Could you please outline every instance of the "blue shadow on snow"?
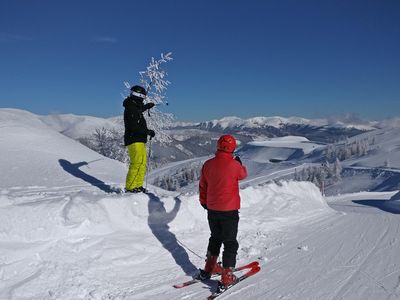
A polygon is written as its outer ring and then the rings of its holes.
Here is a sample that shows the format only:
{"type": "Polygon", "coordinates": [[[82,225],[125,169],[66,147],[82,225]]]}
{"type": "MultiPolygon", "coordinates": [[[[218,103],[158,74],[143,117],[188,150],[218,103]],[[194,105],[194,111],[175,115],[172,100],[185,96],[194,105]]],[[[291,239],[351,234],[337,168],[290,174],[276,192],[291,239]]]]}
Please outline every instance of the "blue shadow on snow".
{"type": "Polygon", "coordinates": [[[353,200],[354,203],[367,206],[374,207],[387,212],[394,214],[400,214],[400,203],[398,203],[398,200],[396,204],[393,200],[353,200]]]}
{"type": "Polygon", "coordinates": [[[89,164],[88,162],[84,161],[77,163],[72,163],[67,160],[63,159],[59,159],[59,163],[62,168],[68,173],[69,173],[74,176],[81,179],[86,182],[94,186],[107,193],[112,193],[117,192],[111,188],[113,187],[111,187],[102,181],[86,173],[79,169],[81,167],[89,164]]]}
{"type": "Polygon", "coordinates": [[[191,262],[187,253],[183,247],[179,244],[175,235],[169,231],[169,223],[174,220],[180,208],[181,200],[176,197],[173,209],[169,212],[167,212],[162,201],[155,195],[151,193],[148,193],[149,197],[148,208],[149,213],[148,224],[152,232],[166,250],[168,250],[174,259],[177,265],[179,265],[186,275],[192,276],[198,270],[191,262]]]}

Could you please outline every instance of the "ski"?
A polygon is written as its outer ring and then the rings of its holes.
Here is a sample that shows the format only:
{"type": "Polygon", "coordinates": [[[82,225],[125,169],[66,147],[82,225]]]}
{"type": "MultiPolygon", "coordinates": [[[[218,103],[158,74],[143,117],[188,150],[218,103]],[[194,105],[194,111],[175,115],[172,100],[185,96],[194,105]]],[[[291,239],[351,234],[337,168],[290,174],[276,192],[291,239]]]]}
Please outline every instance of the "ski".
{"type": "Polygon", "coordinates": [[[252,276],[260,271],[261,268],[260,268],[258,264],[254,267],[253,267],[247,272],[241,276],[240,276],[235,284],[228,286],[228,287],[221,290],[220,287],[221,286],[221,282],[218,282],[218,288],[216,292],[215,292],[207,298],[207,300],[211,300],[216,298],[228,290],[233,287],[240,282],[251,276],[252,276]]]}
{"type": "MultiPolygon", "coordinates": [[[[172,287],[177,288],[181,288],[203,281],[197,278],[194,278],[192,279],[179,284],[176,284],[172,287]]],[[[258,267],[259,265],[258,261],[254,261],[250,263],[245,265],[234,268],[234,272],[240,271],[246,269],[251,269],[255,267],[258,267]]],[[[212,274],[211,278],[214,278],[221,275],[222,274],[217,273],[213,273],[215,274],[212,274]]]]}

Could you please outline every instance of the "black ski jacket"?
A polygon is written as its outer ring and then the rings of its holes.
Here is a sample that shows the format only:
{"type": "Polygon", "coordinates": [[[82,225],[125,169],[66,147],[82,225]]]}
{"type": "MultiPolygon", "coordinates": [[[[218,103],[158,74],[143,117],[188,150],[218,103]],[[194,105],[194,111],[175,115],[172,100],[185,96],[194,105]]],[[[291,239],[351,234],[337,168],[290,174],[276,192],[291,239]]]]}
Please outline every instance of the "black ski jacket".
{"type": "Polygon", "coordinates": [[[129,145],[136,142],[141,142],[146,143],[149,129],[147,128],[147,124],[145,119],[142,113],[149,108],[148,104],[143,104],[143,100],[134,96],[130,95],[125,99],[123,103],[124,108],[124,123],[125,127],[124,142],[125,146],[129,145]]]}

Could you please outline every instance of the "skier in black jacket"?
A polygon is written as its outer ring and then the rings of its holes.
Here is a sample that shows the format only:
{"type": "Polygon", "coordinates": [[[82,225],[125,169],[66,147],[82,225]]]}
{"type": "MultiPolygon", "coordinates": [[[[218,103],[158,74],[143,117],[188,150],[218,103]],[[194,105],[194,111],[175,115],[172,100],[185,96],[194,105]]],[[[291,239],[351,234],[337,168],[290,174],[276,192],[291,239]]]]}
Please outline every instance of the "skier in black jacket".
{"type": "Polygon", "coordinates": [[[124,111],[124,123],[125,127],[124,142],[125,146],[127,146],[130,159],[129,169],[126,178],[126,183],[125,188],[126,192],[131,192],[135,193],[142,192],[146,192],[146,190],[143,186],[144,179],[146,174],[146,149],[147,135],[151,138],[155,137],[155,132],[147,128],[147,123],[142,113],[148,109],[150,109],[155,105],[152,102],[145,104],[143,102],[147,94],[146,90],[140,86],[136,85],[131,88],[131,94],[123,101],[124,111]]]}

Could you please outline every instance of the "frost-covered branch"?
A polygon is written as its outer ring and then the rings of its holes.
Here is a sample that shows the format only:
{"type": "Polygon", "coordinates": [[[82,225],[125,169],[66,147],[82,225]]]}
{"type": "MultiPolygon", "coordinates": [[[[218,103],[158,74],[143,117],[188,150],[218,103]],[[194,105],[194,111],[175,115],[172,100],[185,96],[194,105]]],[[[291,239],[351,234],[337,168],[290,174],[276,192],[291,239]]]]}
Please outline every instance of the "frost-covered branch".
{"type": "MultiPolygon", "coordinates": [[[[170,52],[166,54],[161,53],[160,59],[156,59],[152,57],[150,62],[145,71],[139,71],[140,79],[140,84],[147,90],[147,96],[145,100],[146,103],[151,102],[155,103],[156,105],[151,111],[147,118],[148,127],[156,132],[155,140],[163,144],[168,143],[172,141],[171,137],[164,130],[170,127],[174,118],[173,114],[162,112],[159,108],[164,105],[168,105],[168,101],[166,99],[166,92],[167,88],[171,82],[167,80],[168,74],[164,68],[164,64],[172,60],[172,53],[170,52]]],[[[126,88],[129,90],[131,86],[128,82],[124,82],[126,88]]]]}
{"type": "Polygon", "coordinates": [[[168,86],[171,82],[167,80],[168,73],[163,69],[163,64],[167,63],[167,62],[172,60],[172,53],[170,52],[166,54],[161,53],[161,58],[157,60],[152,56],[150,63],[145,71],[139,72],[141,79],[140,79],[142,86],[144,86],[148,93],[147,97],[149,101],[153,102],[156,104],[163,104],[168,105],[165,94],[168,86]]]}

